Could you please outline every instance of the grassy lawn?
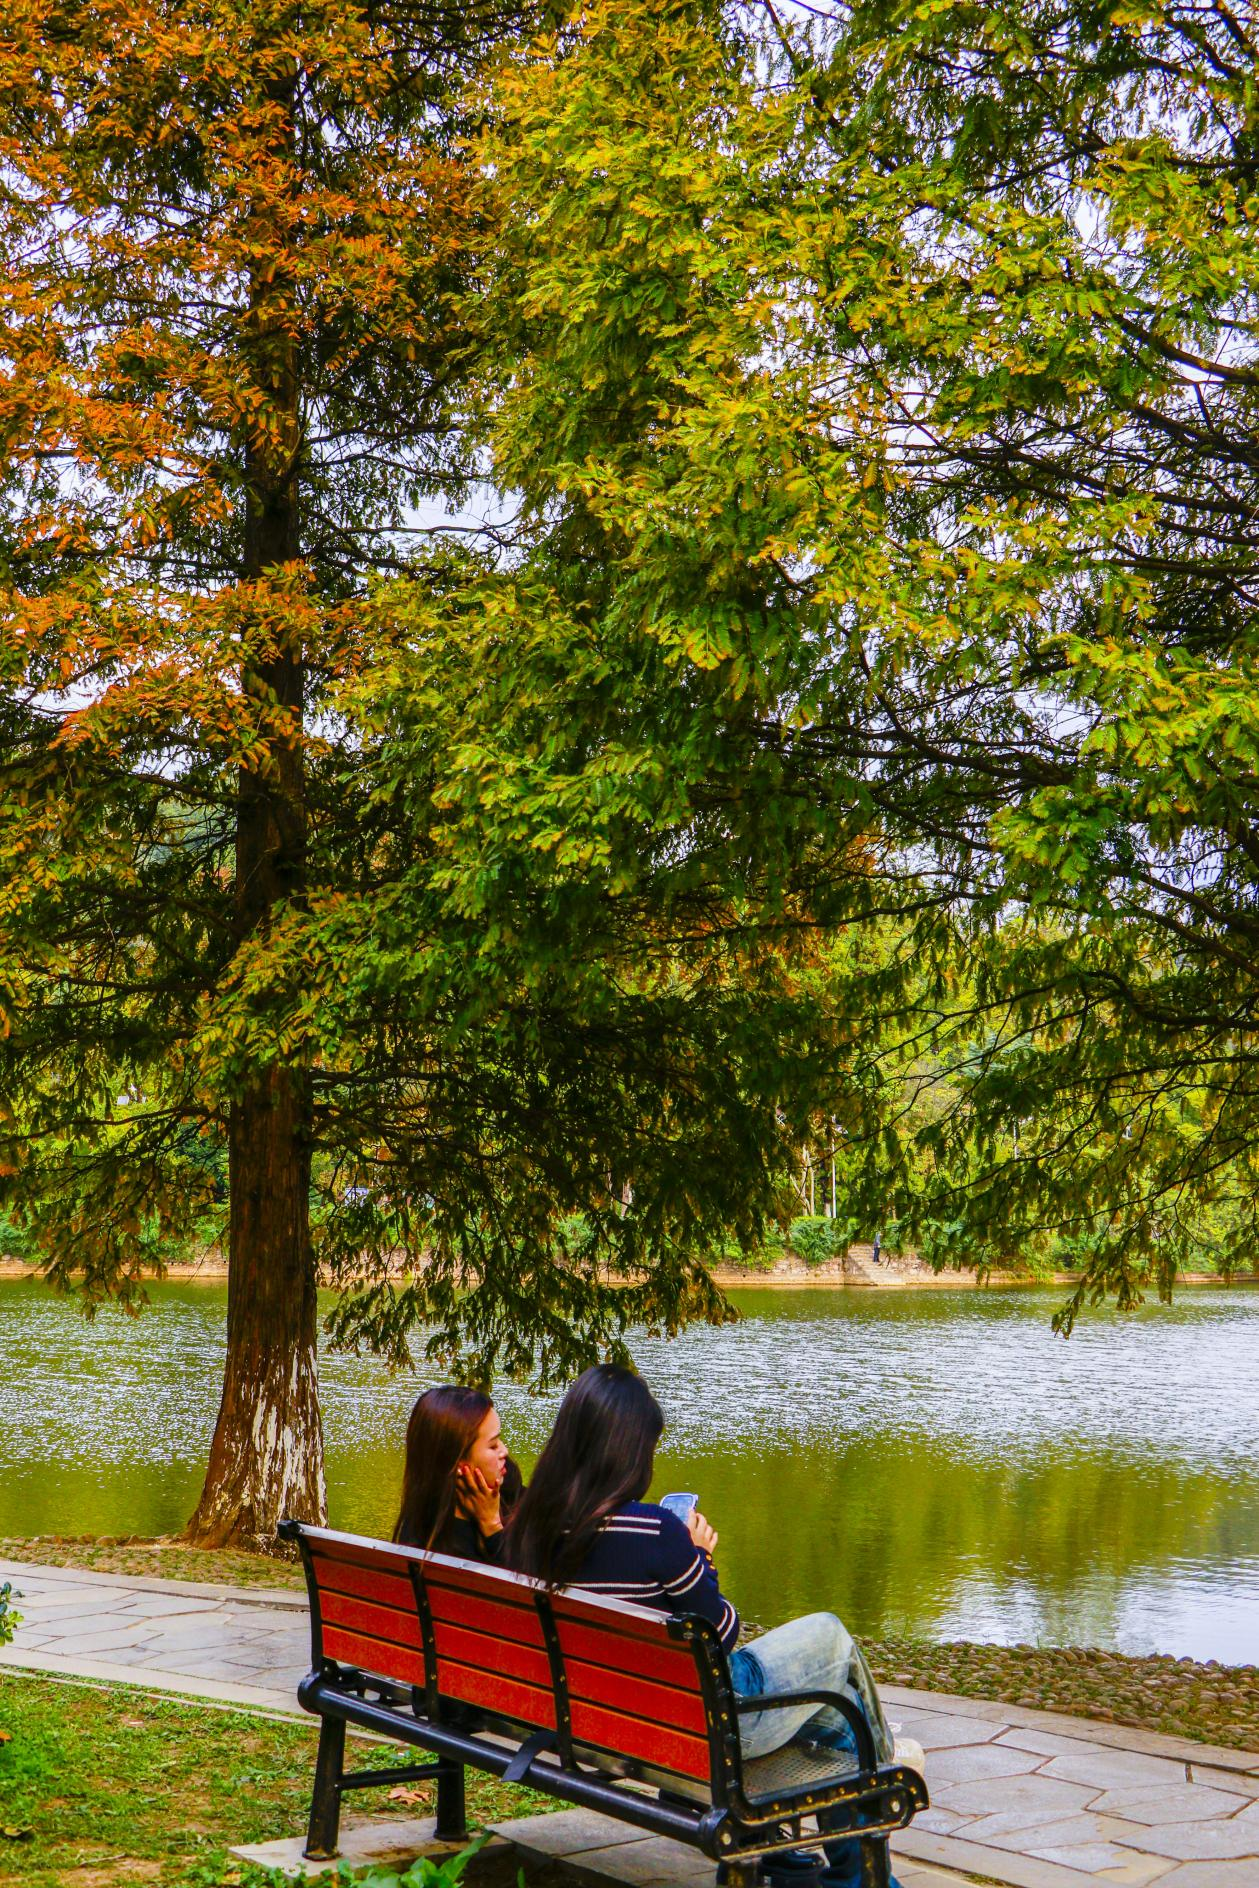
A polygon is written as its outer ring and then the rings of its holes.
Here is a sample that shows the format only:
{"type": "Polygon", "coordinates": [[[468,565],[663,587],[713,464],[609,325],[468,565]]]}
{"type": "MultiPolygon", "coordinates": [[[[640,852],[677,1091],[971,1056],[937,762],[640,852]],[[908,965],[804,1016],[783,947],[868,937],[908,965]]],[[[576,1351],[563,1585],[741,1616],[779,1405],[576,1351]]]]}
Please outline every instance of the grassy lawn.
{"type": "MultiPolygon", "coordinates": [[[[6,1888],[209,1888],[264,1880],[226,1855],[229,1846],[304,1834],[317,1738],[314,1722],[272,1720],[258,1715],[153,1698],[128,1687],[103,1687],[5,1671],[0,1682],[0,1779],[0,1883],[6,1888]]],[[[468,1771],[469,1820],[482,1824],[553,1808],[548,1799],[468,1771]]],[[[385,1791],[364,1791],[345,1811],[344,1826],[391,1816],[420,1818],[432,1811],[431,1790],[416,1784],[392,1802],[385,1791]]],[[[387,1747],[352,1741],[356,1762],[388,1763],[387,1747]]],[[[397,1752],[397,1762],[415,1761],[416,1753],[397,1752]]]]}

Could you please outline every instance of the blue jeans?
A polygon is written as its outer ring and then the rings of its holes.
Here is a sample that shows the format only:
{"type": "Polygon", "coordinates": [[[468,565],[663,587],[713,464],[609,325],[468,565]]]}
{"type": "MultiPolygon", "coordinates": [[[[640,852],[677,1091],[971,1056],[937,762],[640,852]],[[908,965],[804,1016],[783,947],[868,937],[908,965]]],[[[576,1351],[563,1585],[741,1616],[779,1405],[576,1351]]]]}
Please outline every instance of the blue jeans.
{"type": "MultiPolygon", "coordinates": [[[[840,1620],[832,1614],[815,1612],[776,1628],[730,1655],[729,1667],[735,1695],[748,1699],[779,1691],[828,1690],[851,1699],[861,1708],[870,1725],[879,1762],[891,1761],[894,1744],[865,1657],[840,1620]]],[[[793,1741],[819,1746],[856,1760],[856,1737],[846,1719],[831,1707],[804,1705],[740,1714],[740,1742],[745,1758],[761,1757],[793,1741]]],[[[860,1840],[847,1836],[824,1843],[827,1888],[856,1888],[860,1874],[860,1840]]]]}

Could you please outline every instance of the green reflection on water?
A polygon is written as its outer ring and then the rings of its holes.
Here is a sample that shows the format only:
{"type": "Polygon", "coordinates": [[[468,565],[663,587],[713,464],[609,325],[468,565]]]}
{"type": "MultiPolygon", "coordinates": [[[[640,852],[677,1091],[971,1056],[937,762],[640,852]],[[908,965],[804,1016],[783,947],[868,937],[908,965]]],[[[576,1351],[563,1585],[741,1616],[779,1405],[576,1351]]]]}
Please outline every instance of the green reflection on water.
{"type": "MultiPolygon", "coordinates": [[[[722,1580],[748,1616],[767,1624],[816,1607],[839,1611],[855,1630],[1106,1644],[1242,1660],[1259,1658],[1259,1294],[1196,1293],[1128,1320],[1102,1316],[1065,1345],[1046,1329],[1053,1300],[1039,1293],[763,1293],[745,1293],[743,1325],[634,1346],[670,1417],[655,1488],[694,1487],[719,1531],[722,1580]]],[[[87,1326],[72,1308],[24,1282],[0,1285],[0,1532],[145,1534],[175,1531],[194,1504],[215,1411],[226,1292],[218,1286],[164,1286],[139,1322],[108,1313],[87,1326]]],[[[328,1358],[323,1362],[332,1520],[363,1531],[387,1530],[393,1518],[406,1413],[420,1381],[390,1378],[371,1360],[328,1358]]],[[[499,1398],[512,1448],[528,1467],[548,1428],[553,1403],[506,1385],[499,1398]]]]}

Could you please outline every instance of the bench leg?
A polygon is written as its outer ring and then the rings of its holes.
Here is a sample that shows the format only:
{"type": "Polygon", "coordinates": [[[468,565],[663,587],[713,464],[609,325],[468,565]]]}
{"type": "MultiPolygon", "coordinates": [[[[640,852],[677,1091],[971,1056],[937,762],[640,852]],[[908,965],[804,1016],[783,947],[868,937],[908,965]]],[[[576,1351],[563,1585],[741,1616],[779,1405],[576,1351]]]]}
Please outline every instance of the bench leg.
{"type": "Polygon", "coordinates": [[[860,1888],[889,1888],[891,1881],[890,1853],[888,1839],[884,1836],[871,1836],[861,1840],[861,1863],[860,1888]]]}
{"type": "Polygon", "coordinates": [[[457,1842],[465,1840],[468,1834],[465,1799],[465,1773],[463,1764],[453,1759],[439,1759],[435,1837],[439,1841],[457,1842]]]}
{"type": "Polygon", "coordinates": [[[306,1859],[315,1860],[333,1859],[338,1853],[341,1800],[341,1780],[343,1775],[346,1728],[344,1719],[324,1717],[321,1724],[306,1848],[303,1852],[306,1859]]]}

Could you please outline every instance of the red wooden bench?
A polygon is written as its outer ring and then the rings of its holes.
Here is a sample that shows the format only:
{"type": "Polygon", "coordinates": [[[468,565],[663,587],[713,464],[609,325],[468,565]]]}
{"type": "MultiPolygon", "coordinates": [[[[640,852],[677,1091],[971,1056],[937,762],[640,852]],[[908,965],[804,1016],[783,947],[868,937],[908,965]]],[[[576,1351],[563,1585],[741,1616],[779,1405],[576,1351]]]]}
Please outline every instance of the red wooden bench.
{"type": "Polygon", "coordinates": [[[346,1791],[427,1778],[437,1781],[437,1838],[457,1841],[465,1835],[464,1768],[466,1764],[700,1848],[735,1888],[755,1888],[766,1853],[818,1840],[804,1825],[820,1810],[828,1811],[828,1835],[849,1833],[863,1840],[863,1888],[887,1888],[889,1831],[905,1826],[928,1801],[922,1777],[901,1765],[878,1765],[866,1717],[847,1697],[817,1692],[738,1699],[732,1689],[725,1655],[711,1624],[564,1589],[551,1591],[524,1576],[435,1554],[286,1521],[279,1532],[299,1546],[309,1587],[313,1667],[298,1689],[302,1706],[322,1719],[306,1852],[312,1860],[337,1854],[341,1800],[346,1791]],[[853,1726],[859,1754],[854,1768],[842,1756],[789,1745],[765,1758],[744,1760],[738,1734],[738,1713],[804,1701],[833,1705],[853,1726]],[[410,1767],[345,1771],[344,1756],[347,1723],[435,1753],[434,1761],[410,1767]]]}

